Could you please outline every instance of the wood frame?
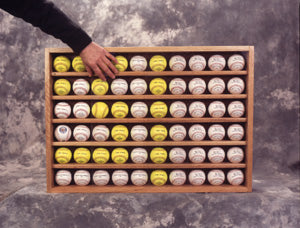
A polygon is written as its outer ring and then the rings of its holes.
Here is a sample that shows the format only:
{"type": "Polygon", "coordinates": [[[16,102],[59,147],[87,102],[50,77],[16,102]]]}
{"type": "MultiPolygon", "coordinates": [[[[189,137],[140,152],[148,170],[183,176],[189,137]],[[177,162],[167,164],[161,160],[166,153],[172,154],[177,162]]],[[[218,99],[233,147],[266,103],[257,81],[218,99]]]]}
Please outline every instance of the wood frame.
{"type": "Polygon", "coordinates": [[[137,72],[127,71],[118,73],[118,76],[123,78],[136,76],[151,77],[158,76],[166,78],[178,76],[182,77],[189,77],[193,76],[208,77],[217,76],[221,77],[238,76],[245,79],[246,91],[242,94],[237,95],[229,94],[223,94],[217,95],[211,94],[193,95],[189,94],[179,95],[105,95],[103,96],[91,95],[80,96],[76,95],[58,96],[53,93],[53,83],[56,78],[63,77],[88,77],[87,72],[64,72],[66,73],[53,72],[52,68],[53,56],[61,54],[74,55],[71,49],[67,48],[45,48],[45,108],[46,130],[46,158],[47,180],[47,192],[52,193],[80,193],[113,192],[137,192],[141,193],[152,192],[252,192],[253,128],[253,102],[254,80],[254,46],[183,46],[181,47],[111,47],[105,48],[110,52],[128,54],[148,53],[147,54],[159,53],[168,55],[173,53],[185,55],[198,54],[200,53],[210,55],[220,53],[230,54],[241,53],[244,55],[246,62],[246,70],[238,71],[212,71],[208,70],[196,72],[187,70],[182,72],[166,71],[158,73],[153,71],[137,72]],[[134,118],[126,119],[117,119],[113,118],[97,119],[90,118],[84,119],[77,119],[73,118],[65,119],[58,119],[53,117],[53,110],[54,102],[65,100],[73,101],[80,100],[92,101],[99,100],[154,100],[156,99],[165,100],[178,99],[183,100],[204,99],[217,99],[228,100],[237,99],[245,101],[246,113],[245,117],[239,118],[226,117],[222,118],[168,118],[158,119],[150,118],[138,119],[134,118]],[[80,142],[73,141],[65,142],[58,142],[54,140],[53,133],[54,125],[62,123],[68,124],[119,123],[141,123],[179,123],[185,124],[194,123],[242,123],[245,127],[245,140],[241,141],[232,141],[228,140],[220,141],[213,141],[207,140],[198,142],[192,141],[186,141],[180,142],[170,141],[156,142],[152,141],[140,142],[129,141],[121,142],[98,142],[94,141],[80,142]],[[208,146],[243,146],[245,149],[245,161],[237,164],[226,162],[215,164],[207,162],[199,164],[188,163],[178,164],[169,163],[159,164],[148,163],[142,164],[127,163],[123,164],[116,164],[112,163],[102,164],[91,163],[85,164],[69,163],[71,164],[57,164],[54,160],[54,147],[59,146],[127,146],[131,147],[136,146],[191,146],[189,145],[208,146]],[[142,186],[136,186],[132,185],[120,186],[109,185],[105,186],[98,186],[94,185],[80,186],[73,185],[65,186],[57,186],[54,180],[55,170],[62,169],[86,169],[90,170],[99,169],[105,169],[109,170],[118,169],[143,169],[147,170],[160,169],[164,169],[168,170],[179,169],[189,170],[194,169],[228,169],[239,168],[244,170],[245,180],[243,184],[239,186],[233,186],[227,183],[219,186],[215,186],[207,184],[200,186],[195,186],[188,184],[181,186],[174,186],[169,183],[160,187],[149,184],[142,186]]]}

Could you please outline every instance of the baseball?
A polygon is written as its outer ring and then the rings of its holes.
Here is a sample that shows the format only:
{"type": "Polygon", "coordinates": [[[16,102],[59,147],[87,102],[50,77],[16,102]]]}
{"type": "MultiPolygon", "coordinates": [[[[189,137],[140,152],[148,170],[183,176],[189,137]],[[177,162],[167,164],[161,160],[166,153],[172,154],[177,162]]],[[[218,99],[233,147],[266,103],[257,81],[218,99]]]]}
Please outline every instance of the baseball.
{"type": "Polygon", "coordinates": [[[76,141],[81,141],[79,142],[87,141],[90,137],[90,130],[87,126],[83,125],[78,125],[74,128],[73,133],[73,135],[76,141]]]}
{"type": "Polygon", "coordinates": [[[138,186],[142,186],[146,184],[148,181],[148,175],[146,171],[142,170],[134,170],[131,175],[131,181],[134,185],[138,186]]]}
{"type": "Polygon", "coordinates": [[[190,93],[194,94],[195,95],[203,94],[205,92],[206,88],[206,84],[204,80],[200,78],[195,78],[190,81],[188,86],[189,88],[190,93]]]}
{"type": "Polygon", "coordinates": [[[245,65],[245,60],[243,56],[238,54],[233,54],[235,55],[230,56],[228,60],[228,68],[233,71],[238,71],[243,69],[245,65]]]}
{"type": "Polygon", "coordinates": [[[186,152],[183,148],[177,147],[176,148],[172,148],[169,153],[169,158],[171,161],[171,162],[179,164],[184,162],[186,158],[186,152]]]}
{"type": "Polygon", "coordinates": [[[194,170],[190,172],[188,177],[189,181],[192,185],[198,186],[203,184],[205,182],[206,178],[206,177],[205,173],[201,170],[194,170]]]}
{"type": "Polygon", "coordinates": [[[77,148],[74,152],[74,155],[73,155],[75,162],[80,164],[84,164],[88,163],[91,157],[91,155],[90,150],[86,148],[80,147],[81,148],[77,148]]]}
{"type": "Polygon", "coordinates": [[[165,102],[160,101],[156,101],[151,105],[150,110],[150,112],[152,116],[152,117],[157,118],[163,118],[167,115],[168,109],[168,107],[165,102]]]}
{"type": "Polygon", "coordinates": [[[148,112],[148,108],[146,104],[146,103],[138,101],[139,102],[134,102],[131,107],[130,112],[131,110],[131,115],[136,118],[142,118],[146,117],[146,116],[148,112]]]}
{"type": "Polygon", "coordinates": [[[136,95],[140,95],[145,94],[145,93],[147,90],[147,84],[145,80],[140,78],[135,78],[137,79],[132,80],[130,84],[130,90],[132,94],[136,95]]]}
{"type": "Polygon", "coordinates": [[[114,163],[118,164],[122,164],[126,163],[126,160],[127,162],[129,156],[128,153],[127,149],[118,147],[119,148],[115,148],[112,152],[111,157],[114,163]]]}
{"type": "Polygon", "coordinates": [[[74,174],[74,181],[76,185],[85,186],[89,184],[91,179],[90,173],[86,170],[77,170],[74,174]]]}
{"type": "Polygon", "coordinates": [[[185,69],[186,65],[186,61],[184,57],[179,55],[174,55],[176,56],[172,56],[169,61],[169,65],[171,70],[174,71],[183,71],[185,69]]]}
{"type": "Polygon", "coordinates": [[[55,178],[55,180],[58,185],[62,186],[66,186],[70,184],[72,180],[72,175],[70,171],[68,170],[60,170],[56,173],[55,178]]]}
{"type": "Polygon", "coordinates": [[[187,107],[184,102],[180,101],[176,101],[172,103],[170,107],[170,113],[172,117],[176,118],[180,118],[184,117],[187,111],[187,107]]]}
{"type": "Polygon", "coordinates": [[[122,101],[118,101],[114,103],[113,104],[111,108],[111,111],[112,115],[116,118],[125,118],[128,114],[129,109],[126,103],[122,101]]]}
{"type": "Polygon", "coordinates": [[[150,157],[151,161],[157,164],[161,164],[165,162],[167,158],[167,152],[164,148],[160,147],[156,147],[152,149],[150,153],[150,157]]]}
{"type": "Polygon", "coordinates": [[[240,101],[232,101],[228,106],[228,112],[231,117],[238,118],[243,116],[245,111],[245,107],[243,103],[240,101]]]}
{"type": "Polygon", "coordinates": [[[222,71],[224,68],[226,64],[226,61],[224,57],[220,55],[214,55],[209,58],[208,63],[209,68],[213,71],[222,71]]]}
{"type": "Polygon", "coordinates": [[[84,79],[78,79],[76,80],[75,80],[72,87],[74,94],[79,95],[85,95],[89,92],[90,88],[90,85],[88,81],[84,79]]]}
{"type": "Polygon", "coordinates": [[[201,55],[196,55],[192,56],[189,60],[189,66],[192,71],[201,71],[205,69],[206,65],[206,59],[201,55]]]}
{"type": "Polygon", "coordinates": [[[214,118],[218,118],[223,117],[226,111],[226,108],[224,103],[220,101],[214,101],[209,105],[208,109],[210,116],[214,118]]]}
{"type": "Polygon", "coordinates": [[[172,79],[169,84],[169,89],[171,93],[175,95],[179,95],[183,94],[186,90],[186,83],[183,79],[179,78],[174,78],[176,79],[172,79]]]}
{"type": "Polygon", "coordinates": [[[150,135],[153,140],[156,141],[164,141],[168,135],[168,131],[166,127],[162,125],[155,125],[151,128],[150,133],[150,135]]]}
{"type": "Polygon", "coordinates": [[[105,170],[97,170],[93,175],[93,181],[95,184],[96,185],[100,186],[104,186],[108,184],[110,179],[110,177],[109,173],[105,170]]]}
{"type": "Polygon", "coordinates": [[[242,126],[239,124],[232,124],[232,126],[231,124],[227,130],[227,134],[230,139],[230,140],[237,141],[242,140],[242,139],[244,136],[244,130],[243,126],[242,126]]]}
{"type": "Polygon", "coordinates": [[[208,176],[207,174],[207,178],[210,184],[213,185],[222,185],[224,183],[225,179],[225,175],[223,171],[221,170],[216,169],[214,170],[209,171],[208,176]]]}
{"type": "Polygon", "coordinates": [[[147,61],[145,57],[138,55],[137,56],[133,56],[130,60],[130,67],[132,71],[145,71],[147,67],[147,61]]]}
{"type": "Polygon", "coordinates": [[[206,158],[206,154],[204,149],[200,147],[195,147],[191,149],[190,149],[189,153],[188,157],[189,155],[189,160],[193,163],[200,163],[204,162],[205,158],[206,158]]]}
{"type": "Polygon", "coordinates": [[[77,102],[73,107],[73,113],[76,118],[78,118],[83,119],[88,117],[90,113],[90,106],[85,102],[77,102]]]}
{"type": "Polygon", "coordinates": [[[101,142],[106,141],[108,139],[110,132],[109,128],[107,126],[103,125],[99,125],[95,126],[92,132],[92,135],[95,140],[101,142]]]}
{"type": "Polygon", "coordinates": [[[131,155],[130,155],[132,162],[137,164],[141,164],[146,162],[148,158],[148,153],[146,149],[142,148],[141,148],[137,147],[139,148],[135,148],[131,151],[131,155]]]}
{"type": "Polygon", "coordinates": [[[114,79],[111,84],[111,90],[113,94],[118,95],[123,95],[127,93],[128,89],[128,84],[126,80],[122,79],[114,79]]]}
{"type": "Polygon", "coordinates": [[[208,130],[208,135],[210,139],[214,141],[218,141],[222,140],[225,136],[225,130],[223,126],[219,124],[214,124],[210,126],[208,130]]]}
{"type": "Polygon", "coordinates": [[[115,170],[112,175],[112,180],[114,184],[114,185],[121,186],[126,185],[128,182],[129,178],[128,173],[124,170],[115,170]]]}
{"type": "Polygon", "coordinates": [[[177,125],[173,125],[169,130],[169,134],[172,140],[175,141],[183,141],[185,139],[186,135],[186,130],[184,126],[179,124],[175,124],[177,125]]]}
{"type": "Polygon", "coordinates": [[[245,85],[244,81],[241,78],[235,77],[233,78],[232,78],[228,81],[227,86],[228,91],[232,94],[240,94],[244,91],[245,85]]]}
{"type": "Polygon", "coordinates": [[[171,172],[169,176],[170,181],[172,185],[178,185],[176,186],[183,185],[186,181],[186,175],[184,171],[180,170],[175,170],[171,171],[171,172]]]}
{"type": "Polygon", "coordinates": [[[70,128],[66,125],[58,125],[55,130],[55,133],[54,133],[57,140],[61,142],[66,141],[67,141],[71,138],[72,132],[70,128]]]}
{"type": "Polygon", "coordinates": [[[189,136],[191,140],[196,141],[200,141],[204,139],[206,135],[206,131],[204,127],[202,125],[198,124],[195,124],[191,126],[189,130],[189,136]]]}
{"type": "Polygon", "coordinates": [[[242,149],[239,147],[231,147],[227,152],[227,159],[232,163],[241,163],[239,162],[243,161],[244,157],[244,153],[243,149],[242,149]]]}
{"type": "Polygon", "coordinates": [[[204,116],[206,112],[206,107],[204,103],[200,101],[195,101],[191,103],[189,107],[189,114],[194,118],[200,118],[204,116]]]}
{"type": "Polygon", "coordinates": [[[211,94],[222,94],[224,92],[225,88],[225,83],[223,79],[217,77],[212,79],[211,79],[208,84],[208,89],[211,94]]]}
{"type": "Polygon", "coordinates": [[[131,132],[131,138],[135,141],[145,141],[148,135],[148,132],[146,127],[142,125],[136,125],[132,127],[131,132]]]}
{"type": "Polygon", "coordinates": [[[213,148],[209,149],[208,154],[208,158],[210,162],[215,163],[219,163],[223,162],[225,158],[225,154],[224,150],[220,147],[211,147],[213,148]]]}
{"type": "Polygon", "coordinates": [[[227,174],[227,179],[230,184],[233,185],[238,186],[236,185],[241,185],[244,181],[244,175],[242,171],[238,169],[232,169],[234,170],[230,170],[227,174]]]}
{"type": "Polygon", "coordinates": [[[71,113],[71,106],[66,102],[60,102],[56,104],[54,109],[54,113],[57,118],[61,119],[65,119],[69,117],[71,113]]]}
{"type": "Polygon", "coordinates": [[[93,158],[94,162],[99,164],[103,164],[107,163],[110,157],[110,155],[109,151],[105,148],[104,148],[98,147],[100,148],[95,148],[95,150],[93,152],[93,158]]]}

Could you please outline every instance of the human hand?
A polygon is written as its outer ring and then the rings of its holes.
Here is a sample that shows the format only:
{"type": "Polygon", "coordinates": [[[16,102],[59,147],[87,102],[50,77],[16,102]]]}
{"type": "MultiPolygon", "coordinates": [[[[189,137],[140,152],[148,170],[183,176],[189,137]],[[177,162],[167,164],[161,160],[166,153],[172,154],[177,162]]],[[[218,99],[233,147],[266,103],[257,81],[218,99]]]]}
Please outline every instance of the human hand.
{"type": "Polygon", "coordinates": [[[115,78],[115,74],[119,73],[118,72],[116,68],[110,60],[111,60],[115,63],[118,63],[117,59],[111,54],[102,47],[97,44],[93,42],[92,42],[81,51],[80,55],[88,73],[90,77],[94,74],[98,75],[102,80],[106,81],[106,79],[104,73],[113,79],[115,78]]]}

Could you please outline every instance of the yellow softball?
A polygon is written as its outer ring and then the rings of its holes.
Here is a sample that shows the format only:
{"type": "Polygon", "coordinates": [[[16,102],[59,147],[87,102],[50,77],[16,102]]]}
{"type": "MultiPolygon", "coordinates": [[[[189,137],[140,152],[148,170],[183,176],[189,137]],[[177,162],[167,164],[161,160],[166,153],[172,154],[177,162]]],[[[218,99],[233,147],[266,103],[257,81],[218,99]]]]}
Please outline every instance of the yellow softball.
{"type": "Polygon", "coordinates": [[[81,148],[77,148],[74,152],[74,158],[75,162],[82,164],[84,164],[88,162],[90,160],[91,156],[90,150],[86,148],[80,147],[81,148]]]}
{"type": "Polygon", "coordinates": [[[58,163],[63,164],[69,163],[72,157],[72,153],[70,149],[63,147],[59,148],[58,148],[55,153],[55,159],[58,163]]]}
{"type": "Polygon", "coordinates": [[[167,84],[165,80],[161,78],[154,78],[156,79],[152,79],[149,86],[151,93],[155,95],[160,95],[165,93],[167,88],[167,84]]]}
{"type": "Polygon", "coordinates": [[[92,113],[94,117],[99,119],[104,118],[108,115],[109,109],[107,104],[103,102],[96,102],[92,107],[92,113]]]}
{"type": "Polygon", "coordinates": [[[70,68],[70,64],[71,66],[70,60],[65,56],[57,56],[54,60],[53,65],[55,70],[59,72],[67,72],[70,68]]]}
{"type": "Polygon", "coordinates": [[[113,162],[117,164],[121,164],[125,163],[128,159],[129,155],[127,150],[124,148],[115,148],[112,152],[112,158],[113,162]]]}
{"type": "Polygon", "coordinates": [[[94,162],[100,164],[104,164],[109,160],[110,156],[110,155],[109,151],[105,148],[96,148],[93,152],[93,158],[94,162]]]}
{"type": "Polygon", "coordinates": [[[150,64],[149,64],[151,69],[153,70],[151,71],[159,72],[164,71],[167,66],[167,61],[165,57],[160,55],[157,55],[153,56],[150,60],[150,64]]]}
{"type": "Polygon", "coordinates": [[[161,170],[156,170],[152,171],[150,178],[152,184],[157,186],[161,186],[165,184],[166,184],[167,180],[168,180],[168,176],[166,172],[167,171],[161,170]]]}
{"type": "Polygon", "coordinates": [[[150,158],[152,162],[159,164],[164,163],[166,160],[168,155],[166,150],[165,149],[160,147],[156,147],[155,149],[154,147],[150,153],[150,158]]]}
{"type": "Polygon", "coordinates": [[[54,86],[54,92],[58,95],[65,95],[69,94],[69,93],[71,89],[71,84],[68,80],[64,79],[59,79],[55,81],[54,86]]]}
{"type": "Polygon", "coordinates": [[[154,102],[151,106],[150,109],[150,111],[151,115],[155,118],[162,118],[166,116],[168,111],[168,108],[165,102],[159,101],[154,102]]]}
{"type": "Polygon", "coordinates": [[[94,94],[97,95],[105,95],[107,92],[109,88],[108,82],[106,81],[104,81],[100,79],[97,79],[93,80],[91,87],[94,94]]]}
{"type": "Polygon", "coordinates": [[[111,133],[112,138],[116,141],[120,141],[118,142],[125,141],[127,138],[129,133],[127,127],[123,125],[117,125],[113,127],[111,133]]]}
{"type": "Polygon", "coordinates": [[[85,65],[84,64],[80,56],[76,56],[73,60],[72,62],[72,66],[75,71],[78,72],[82,72],[86,71],[85,65]]]}
{"type": "Polygon", "coordinates": [[[166,127],[162,125],[155,125],[151,128],[150,133],[151,138],[155,141],[161,141],[165,140],[168,134],[168,131],[166,127]]]}
{"type": "Polygon", "coordinates": [[[128,62],[126,58],[123,56],[118,55],[120,56],[116,56],[116,58],[118,62],[118,64],[115,64],[115,66],[119,72],[122,72],[126,70],[128,66],[128,62]]]}
{"type": "Polygon", "coordinates": [[[111,110],[112,115],[116,118],[123,118],[127,116],[128,114],[129,109],[127,104],[125,102],[119,101],[117,102],[116,102],[112,105],[111,110]]]}

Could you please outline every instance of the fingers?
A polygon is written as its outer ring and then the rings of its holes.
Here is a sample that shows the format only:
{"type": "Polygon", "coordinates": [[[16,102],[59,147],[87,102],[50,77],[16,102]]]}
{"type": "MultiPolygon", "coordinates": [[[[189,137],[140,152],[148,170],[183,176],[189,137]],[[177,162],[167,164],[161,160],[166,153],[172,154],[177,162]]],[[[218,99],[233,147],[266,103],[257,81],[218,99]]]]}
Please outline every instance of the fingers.
{"type": "Polygon", "coordinates": [[[98,61],[97,63],[98,65],[102,70],[103,71],[111,78],[114,79],[115,77],[115,76],[108,67],[105,62],[106,61],[98,61]]]}
{"type": "Polygon", "coordinates": [[[85,65],[87,71],[90,78],[93,74],[93,71],[92,70],[89,66],[85,65]]]}
{"type": "Polygon", "coordinates": [[[93,64],[91,67],[94,73],[100,77],[103,81],[106,81],[106,79],[103,73],[100,68],[99,68],[97,64],[93,64]]]}
{"type": "Polygon", "coordinates": [[[106,65],[110,68],[109,71],[111,69],[112,70],[114,74],[118,74],[119,73],[115,66],[113,65],[111,61],[108,61],[110,60],[105,57],[103,57],[103,60],[106,65]]]}
{"type": "Polygon", "coordinates": [[[104,49],[105,51],[106,58],[107,57],[110,59],[116,64],[118,63],[117,59],[114,57],[116,56],[114,56],[110,53],[104,49]]]}

